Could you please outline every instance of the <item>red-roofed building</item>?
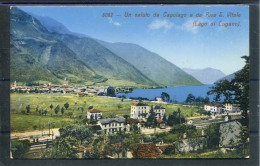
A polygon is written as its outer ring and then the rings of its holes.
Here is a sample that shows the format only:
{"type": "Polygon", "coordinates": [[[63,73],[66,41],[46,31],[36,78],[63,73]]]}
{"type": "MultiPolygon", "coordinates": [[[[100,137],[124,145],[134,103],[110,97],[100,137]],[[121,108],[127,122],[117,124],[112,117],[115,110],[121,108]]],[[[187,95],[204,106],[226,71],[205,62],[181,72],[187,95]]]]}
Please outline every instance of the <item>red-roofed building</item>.
{"type": "Polygon", "coordinates": [[[160,156],[159,151],[154,143],[149,143],[145,144],[139,144],[136,150],[131,150],[133,157],[134,158],[160,158],[160,156]]]}
{"type": "Polygon", "coordinates": [[[89,111],[88,109],[87,115],[87,119],[97,120],[102,119],[102,112],[100,110],[96,109],[90,109],[89,111]]]}

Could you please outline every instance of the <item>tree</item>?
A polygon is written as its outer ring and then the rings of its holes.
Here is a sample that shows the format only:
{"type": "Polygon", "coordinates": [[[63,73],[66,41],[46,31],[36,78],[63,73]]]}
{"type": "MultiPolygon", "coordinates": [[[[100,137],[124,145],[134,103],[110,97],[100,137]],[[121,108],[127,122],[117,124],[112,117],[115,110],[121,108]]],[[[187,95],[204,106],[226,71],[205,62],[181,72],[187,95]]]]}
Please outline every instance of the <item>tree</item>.
{"type": "Polygon", "coordinates": [[[189,103],[190,104],[194,102],[195,100],[195,96],[194,95],[190,93],[190,95],[189,93],[186,99],[186,103],[189,103]]]}
{"type": "Polygon", "coordinates": [[[195,100],[196,104],[200,104],[204,102],[204,98],[200,96],[198,96],[195,100]]]}
{"type": "Polygon", "coordinates": [[[66,109],[66,111],[69,107],[69,103],[67,101],[64,105],[64,106],[66,109]]]}
{"type": "Polygon", "coordinates": [[[167,121],[167,125],[172,126],[178,124],[185,123],[185,117],[184,119],[183,115],[180,114],[181,112],[174,111],[171,115],[170,114],[167,121]]]}
{"type": "Polygon", "coordinates": [[[24,157],[25,155],[29,150],[31,145],[30,146],[30,141],[28,140],[11,140],[11,149],[12,155],[14,159],[20,159],[24,157]]]}
{"type": "Polygon", "coordinates": [[[38,112],[39,110],[39,106],[37,104],[35,111],[38,112]]]}
{"type": "Polygon", "coordinates": [[[71,125],[69,126],[68,126],[64,128],[59,129],[60,135],[60,137],[64,138],[70,136],[72,136],[78,139],[79,140],[80,140],[81,145],[83,141],[85,141],[89,144],[92,140],[93,136],[93,134],[89,128],[84,125],[71,125]]]}
{"type": "Polygon", "coordinates": [[[51,117],[52,115],[52,110],[53,106],[54,105],[50,104],[51,112],[51,117]]]}
{"type": "Polygon", "coordinates": [[[150,110],[149,115],[147,119],[147,123],[146,121],[147,126],[151,127],[152,125],[154,129],[155,127],[156,129],[156,121],[157,123],[156,118],[156,114],[153,109],[153,105],[150,110]]]}
{"type": "Polygon", "coordinates": [[[115,91],[114,87],[109,86],[107,89],[107,96],[111,96],[114,97],[115,95],[115,91]]]}
{"type": "Polygon", "coordinates": [[[45,114],[46,117],[47,112],[48,112],[46,107],[43,113],[45,114]]]}
{"type": "Polygon", "coordinates": [[[164,92],[162,92],[161,95],[162,100],[168,102],[169,102],[170,98],[170,95],[168,93],[164,92]]]}
{"type": "Polygon", "coordinates": [[[204,104],[210,103],[210,100],[208,96],[206,96],[203,101],[204,104]]]}
{"type": "Polygon", "coordinates": [[[67,137],[63,137],[58,139],[54,141],[53,146],[45,152],[43,157],[46,158],[64,159],[76,159],[77,157],[78,150],[79,146],[79,139],[78,141],[75,137],[69,136],[67,137]]]}
{"type": "Polygon", "coordinates": [[[122,116],[126,119],[129,119],[130,116],[128,115],[124,115],[122,116]]]}
{"type": "Polygon", "coordinates": [[[82,106],[80,106],[79,109],[81,112],[82,114],[84,110],[84,107],[82,106]]]}
{"type": "Polygon", "coordinates": [[[62,116],[64,113],[64,108],[62,106],[61,110],[62,116]]]}
{"type": "Polygon", "coordinates": [[[91,105],[93,104],[89,105],[88,110],[93,109],[93,105],[91,105]]]}
{"type": "Polygon", "coordinates": [[[30,111],[30,105],[29,103],[26,107],[27,113],[31,112],[30,111]]]}
{"type": "Polygon", "coordinates": [[[43,109],[41,107],[39,110],[39,115],[42,115],[43,113],[43,109]]]}
{"type": "Polygon", "coordinates": [[[208,93],[210,95],[214,95],[215,97],[215,101],[219,101],[221,95],[224,99],[224,103],[238,103],[242,112],[242,126],[244,126],[248,127],[249,123],[248,115],[249,105],[249,57],[247,56],[242,56],[241,58],[245,59],[245,64],[243,68],[239,72],[235,73],[235,76],[231,81],[225,80],[220,81],[216,83],[215,84],[208,93]]]}
{"type": "Polygon", "coordinates": [[[58,114],[60,108],[61,107],[57,104],[54,110],[56,115],[58,114]]]}
{"type": "Polygon", "coordinates": [[[50,104],[51,112],[53,107],[53,106],[54,105],[50,104]]]}
{"type": "Polygon", "coordinates": [[[211,149],[219,148],[220,136],[219,128],[219,124],[211,124],[205,129],[205,133],[207,141],[206,141],[207,143],[207,147],[211,149]]]}
{"type": "Polygon", "coordinates": [[[166,115],[165,113],[162,120],[165,122],[167,121],[166,115]]]}
{"type": "Polygon", "coordinates": [[[242,127],[243,125],[243,132],[240,133],[240,137],[242,141],[243,142],[247,142],[248,136],[249,138],[249,133],[245,133],[250,131],[248,130],[249,126],[249,119],[248,115],[249,105],[249,66],[250,62],[249,60],[249,56],[242,56],[241,58],[245,59],[245,64],[243,68],[239,72],[235,73],[235,76],[231,81],[227,80],[223,80],[216,83],[215,84],[208,93],[210,95],[214,95],[214,97],[215,101],[219,101],[221,96],[222,97],[224,98],[224,103],[231,103],[231,104],[235,103],[239,104],[240,110],[242,111],[241,116],[242,114],[241,123],[242,127]]]}

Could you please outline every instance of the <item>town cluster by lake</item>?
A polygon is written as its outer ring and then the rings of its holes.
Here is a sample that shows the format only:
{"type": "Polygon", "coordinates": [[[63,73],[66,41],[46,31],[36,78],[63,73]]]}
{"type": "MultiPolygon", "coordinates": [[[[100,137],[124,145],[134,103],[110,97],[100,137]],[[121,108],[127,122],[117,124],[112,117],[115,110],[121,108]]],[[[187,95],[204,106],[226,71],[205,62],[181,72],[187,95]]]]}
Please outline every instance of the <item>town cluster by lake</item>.
{"type": "Polygon", "coordinates": [[[192,158],[238,157],[247,157],[247,152],[241,153],[242,144],[241,140],[238,136],[241,131],[241,112],[239,105],[230,103],[211,103],[210,100],[202,97],[198,100],[191,94],[187,95],[186,103],[178,103],[170,102],[170,95],[165,92],[151,100],[141,96],[139,97],[126,98],[127,93],[133,92],[133,88],[116,88],[112,86],[91,87],[81,86],[71,86],[65,79],[62,85],[46,84],[37,84],[22,86],[17,86],[15,81],[10,87],[11,95],[11,133],[12,145],[21,144],[26,150],[22,153],[11,149],[11,158],[77,158],[81,159],[96,158],[192,158]],[[66,154],[61,152],[66,150],[66,154]],[[22,118],[24,121],[18,120],[22,118]]]}

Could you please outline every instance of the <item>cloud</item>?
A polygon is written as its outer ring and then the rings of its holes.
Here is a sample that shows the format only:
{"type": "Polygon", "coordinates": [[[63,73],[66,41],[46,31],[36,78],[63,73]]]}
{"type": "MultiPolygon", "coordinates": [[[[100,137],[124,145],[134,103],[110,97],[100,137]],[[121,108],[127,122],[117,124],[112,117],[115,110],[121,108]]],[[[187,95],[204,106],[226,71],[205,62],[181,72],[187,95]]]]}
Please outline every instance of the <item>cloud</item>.
{"type": "Polygon", "coordinates": [[[112,18],[109,18],[109,23],[114,25],[117,26],[121,26],[121,23],[117,22],[112,20],[112,18]]]}
{"type": "Polygon", "coordinates": [[[151,22],[148,26],[148,28],[152,30],[164,28],[165,33],[166,32],[171,29],[174,25],[173,23],[167,20],[155,20],[151,22]]]}

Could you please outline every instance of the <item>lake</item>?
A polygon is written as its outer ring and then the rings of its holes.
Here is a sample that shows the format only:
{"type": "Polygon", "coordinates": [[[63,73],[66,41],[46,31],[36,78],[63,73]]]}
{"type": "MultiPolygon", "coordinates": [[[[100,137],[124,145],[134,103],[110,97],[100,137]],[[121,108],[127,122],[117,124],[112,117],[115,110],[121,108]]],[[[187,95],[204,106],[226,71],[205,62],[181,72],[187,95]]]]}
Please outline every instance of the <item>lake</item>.
{"type": "MultiPolygon", "coordinates": [[[[132,93],[126,93],[128,94],[122,93],[118,93],[117,96],[125,95],[127,99],[128,98],[133,97],[138,97],[147,98],[150,100],[154,100],[155,97],[160,97],[162,92],[165,92],[169,94],[171,100],[175,100],[179,102],[184,102],[189,94],[191,93],[192,94],[196,97],[200,96],[202,97],[206,97],[207,95],[207,93],[214,84],[206,84],[208,85],[190,86],[180,86],[170,87],[158,89],[134,89],[132,93]]],[[[213,100],[213,96],[207,96],[211,99],[209,100],[212,101],[213,100]]]]}

